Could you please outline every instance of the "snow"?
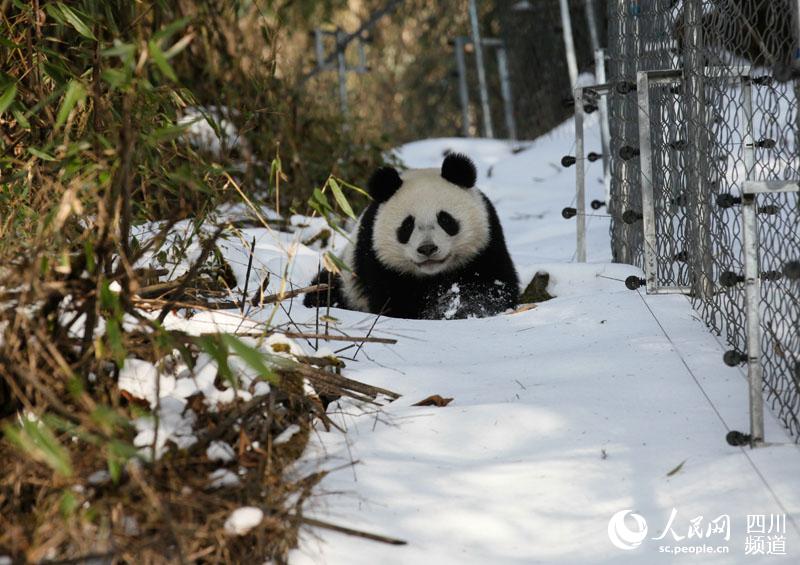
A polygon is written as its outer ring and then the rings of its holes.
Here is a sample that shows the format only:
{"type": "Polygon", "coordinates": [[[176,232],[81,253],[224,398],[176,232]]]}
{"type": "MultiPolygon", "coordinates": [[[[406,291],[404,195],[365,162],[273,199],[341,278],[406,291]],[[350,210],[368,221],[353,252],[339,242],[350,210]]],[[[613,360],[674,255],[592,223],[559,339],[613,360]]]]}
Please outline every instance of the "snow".
{"type": "Polygon", "coordinates": [[[224,524],[224,529],[227,535],[236,535],[240,536],[246,534],[260,523],[263,518],[263,511],[255,507],[241,507],[232,512],[224,524]]]}
{"type": "Polygon", "coordinates": [[[144,416],[134,420],[134,425],[138,433],[134,439],[133,444],[140,449],[140,454],[148,458],[152,455],[153,447],[155,447],[155,459],[159,458],[166,452],[168,440],[181,450],[193,445],[197,440],[193,428],[197,416],[192,409],[185,409],[185,401],[172,397],[164,397],[160,402],[156,411],[158,418],[151,416],[144,416]]]}
{"type": "MultiPolygon", "coordinates": [[[[414,142],[395,151],[408,167],[438,167],[446,150],[466,153],[478,162],[479,186],[495,202],[520,279],[526,284],[538,270],[550,273],[549,293],[557,297],[527,311],[484,319],[420,321],[379,318],[373,335],[398,338],[397,345],[366,344],[355,362],[348,361],[346,376],[402,393],[403,397],[378,411],[346,401],[329,407],[330,417],[348,433],[325,432],[320,425],[298,473],[317,468],[333,469],[304,512],[330,522],[407,541],[408,545],[396,547],[328,531],[307,532],[291,559],[294,564],[449,563],[669,563],[678,559],[672,552],[701,552],[704,545],[727,547],[727,553],[704,553],[702,563],[798,562],[800,508],[800,451],[768,411],[767,448],[731,448],[723,439],[730,429],[748,431],[747,388],[742,372],[721,363],[726,346],[706,329],[683,296],[650,296],[627,290],[622,281],[639,269],[610,262],[608,218],[588,217],[588,264],[575,264],[575,224],[560,217],[561,208],[574,204],[574,169],[561,168],[560,157],[574,152],[573,122],[567,122],[542,139],[519,144],[526,149],[515,154],[509,143],[493,140],[442,139],[414,142]],[[748,515],[769,515],[786,513],[785,555],[746,555],[748,515]],[[622,532],[636,531],[636,515],[647,522],[648,534],[636,549],[615,548],[608,535],[612,515],[627,510],[622,532]],[[693,520],[704,528],[721,515],[730,517],[730,540],[717,535],[686,537],[693,520]],[[455,398],[446,408],[411,405],[433,394],[455,398]],[[677,513],[668,530],[673,507],[677,513]]],[[[375,316],[333,309],[339,330],[355,334],[368,330],[375,316]]],[[[600,162],[587,165],[587,200],[605,199],[600,162]]],[[[587,129],[587,151],[599,150],[598,129],[591,116],[587,129]]],[[[300,324],[314,319],[296,306],[292,318],[300,324]]],[[[306,260],[302,249],[295,261],[306,260]]],[[[308,271],[299,263],[294,272],[308,271]]]]}
{"type": "MultiPolygon", "coordinates": [[[[727,553],[704,553],[703,563],[796,562],[800,546],[800,450],[768,410],[766,448],[730,448],[723,439],[729,430],[748,431],[747,386],[741,370],[723,365],[724,344],[707,330],[684,296],[651,296],[627,290],[622,281],[640,269],[610,262],[609,223],[603,208],[587,218],[588,264],[575,264],[575,221],[561,218],[561,208],[574,205],[574,168],[563,169],[560,157],[574,153],[574,124],[569,120],[541,139],[512,144],[505,141],[453,138],[425,140],[404,145],[393,153],[409,167],[439,167],[446,152],[464,152],[477,162],[480,187],[494,202],[523,285],[538,271],[550,273],[548,292],[556,297],[529,310],[481,319],[426,321],[402,320],[332,309],[329,332],[363,336],[375,323],[373,335],[398,339],[395,345],[369,344],[342,350],[347,377],[396,391],[403,397],[379,409],[344,400],[331,404],[328,414],[347,434],[317,424],[303,459],[294,470],[299,477],[321,469],[329,471],[303,512],[327,522],[405,540],[406,546],[391,546],[327,530],[302,531],[301,547],[290,555],[294,564],[450,563],[459,564],[671,563],[677,560],[672,551],[696,552],[707,545],[727,548],[727,553]],[[748,515],[785,515],[785,555],[747,555],[748,515]],[[687,535],[693,523],[706,527],[721,516],[729,517],[730,537],[687,535]],[[454,400],[445,408],[412,406],[435,393],[454,400]],[[641,544],[631,550],[614,547],[609,530],[619,539],[641,544]],[[647,537],[636,537],[640,523],[647,524],[647,537]]],[[[149,452],[155,437],[158,455],[168,443],[192,445],[194,415],[185,405],[190,394],[202,393],[209,408],[270,390],[241,359],[229,358],[242,389],[215,388],[216,364],[202,353],[193,371],[179,365],[169,374],[146,362],[126,363],[119,379],[129,393],[159,407],[159,429],[156,437],[153,418],[138,419],[136,445],[149,452]],[[154,378],[161,378],[161,392],[156,400],[154,378]]],[[[252,294],[269,276],[265,294],[307,285],[320,267],[320,244],[301,244],[327,227],[322,219],[292,216],[293,233],[264,228],[243,228],[218,244],[237,280],[237,299],[246,283],[252,294]],[[245,281],[252,238],[256,238],[250,279],[245,281]]],[[[168,314],[163,326],[195,335],[213,332],[261,332],[265,329],[316,332],[316,312],[302,307],[300,297],[278,306],[249,307],[244,311],[179,312],[168,314]]],[[[246,342],[278,356],[334,354],[348,344],[293,340],[275,334],[246,342]]],[[[601,162],[587,163],[587,201],[605,198],[601,162]]],[[[200,252],[194,242],[180,255],[165,258],[171,277],[180,275],[200,252]]],[[[258,509],[238,509],[226,522],[226,531],[239,534],[243,510],[248,530],[261,520],[258,509]]],[[[213,488],[239,484],[235,472],[220,467],[208,477],[213,488]]],[[[601,151],[595,113],[587,117],[587,151],[601,151]]],[[[176,224],[169,241],[185,240],[195,228],[188,222],[176,224]]],[[[233,206],[219,214],[232,220],[252,213],[243,206],[233,206]]],[[[147,256],[137,266],[159,267],[163,257],[147,256]]],[[[332,250],[341,251],[347,239],[333,233],[332,250]]],[[[275,442],[287,441],[294,430],[290,427],[275,442]]]]}
{"type": "Polygon", "coordinates": [[[278,445],[286,443],[297,433],[300,431],[300,427],[296,424],[292,424],[285,429],[274,439],[273,444],[278,445]]]}
{"type": "Polygon", "coordinates": [[[209,488],[219,488],[233,486],[238,486],[240,483],[238,476],[228,469],[220,468],[209,474],[209,488]]]}
{"type": "Polygon", "coordinates": [[[219,461],[224,463],[229,462],[235,459],[235,450],[227,443],[220,440],[211,441],[206,451],[208,459],[212,461],[219,461]]]}

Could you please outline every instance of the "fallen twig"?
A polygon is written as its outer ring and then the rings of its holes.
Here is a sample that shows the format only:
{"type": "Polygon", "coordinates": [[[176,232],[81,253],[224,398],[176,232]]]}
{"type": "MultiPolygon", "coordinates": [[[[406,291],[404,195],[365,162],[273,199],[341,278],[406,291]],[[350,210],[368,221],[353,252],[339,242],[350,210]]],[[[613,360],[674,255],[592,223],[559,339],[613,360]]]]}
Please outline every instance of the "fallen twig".
{"type": "Polygon", "coordinates": [[[406,545],[407,541],[399,539],[354,529],[326,522],[313,518],[303,516],[299,519],[305,524],[313,527],[317,527],[334,531],[357,537],[359,537],[392,545],[406,545]]]}

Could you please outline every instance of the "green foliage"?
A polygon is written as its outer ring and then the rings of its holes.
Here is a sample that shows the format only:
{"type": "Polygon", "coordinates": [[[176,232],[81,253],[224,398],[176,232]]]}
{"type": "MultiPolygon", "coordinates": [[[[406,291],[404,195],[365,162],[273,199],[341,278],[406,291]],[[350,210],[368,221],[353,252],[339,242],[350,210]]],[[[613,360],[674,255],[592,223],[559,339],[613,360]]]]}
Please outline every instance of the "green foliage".
{"type": "Polygon", "coordinates": [[[48,465],[55,472],[64,477],[70,477],[73,473],[73,467],[69,453],[61,444],[46,423],[36,418],[24,417],[19,425],[6,425],[3,429],[5,436],[9,441],[34,459],[48,465]]]}

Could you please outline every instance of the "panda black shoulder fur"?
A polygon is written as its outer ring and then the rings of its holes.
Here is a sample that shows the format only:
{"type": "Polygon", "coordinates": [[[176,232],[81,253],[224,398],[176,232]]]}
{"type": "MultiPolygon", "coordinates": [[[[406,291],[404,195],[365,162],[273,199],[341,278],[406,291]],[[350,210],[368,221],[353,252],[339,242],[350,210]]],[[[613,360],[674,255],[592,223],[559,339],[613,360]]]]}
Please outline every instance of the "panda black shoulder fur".
{"type": "MultiPolygon", "coordinates": [[[[451,154],[444,159],[441,169],[407,170],[401,175],[392,167],[384,167],[374,173],[367,186],[373,201],[362,214],[353,233],[353,242],[344,250],[343,259],[352,270],[332,280],[331,305],[401,318],[430,319],[493,315],[516,306],[519,294],[518,278],[506,246],[502,228],[493,205],[475,185],[477,169],[465,155],[451,154]]],[[[327,304],[328,291],[307,295],[304,302],[307,307],[327,304]]],[[[326,282],[327,275],[323,273],[314,282],[326,282]]]]}

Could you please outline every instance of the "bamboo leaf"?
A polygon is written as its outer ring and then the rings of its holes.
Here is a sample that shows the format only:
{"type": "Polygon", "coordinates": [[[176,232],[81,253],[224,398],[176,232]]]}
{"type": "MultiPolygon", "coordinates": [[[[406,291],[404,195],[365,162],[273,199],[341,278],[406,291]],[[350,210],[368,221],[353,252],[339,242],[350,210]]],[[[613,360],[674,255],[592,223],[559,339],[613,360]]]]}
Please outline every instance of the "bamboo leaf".
{"type": "Polygon", "coordinates": [[[177,32],[183,29],[192,19],[188,17],[183,17],[170,23],[153,35],[154,40],[161,42],[167,39],[177,32]]]}
{"type": "Polygon", "coordinates": [[[74,514],[79,505],[77,498],[73,492],[69,489],[64,489],[62,495],[59,505],[59,511],[65,519],[74,514]]]}
{"type": "Polygon", "coordinates": [[[670,477],[673,476],[679,472],[683,467],[686,462],[686,460],[684,460],[674,468],[668,472],[666,476],[670,477]]]}
{"type": "Polygon", "coordinates": [[[59,110],[54,128],[58,130],[64,125],[70,113],[77,104],[82,103],[86,96],[86,89],[80,81],[72,79],[68,86],[60,109],[59,110]]]}
{"type": "Polygon", "coordinates": [[[29,152],[36,157],[46,161],[56,161],[55,157],[52,156],[45,152],[29,146],[28,151],[29,152]]]}
{"type": "Polygon", "coordinates": [[[334,198],[346,215],[355,220],[356,218],[352,208],[336,180],[331,176],[328,180],[328,184],[330,187],[333,194],[334,198]]]}
{"type": "Polygon", "coordinates": [[[161,72],[169,79],[175,82],[179,81],[174,71],[167,60],[163,52],[156,41],[150,40],[148,43],[148,50],[152,59],[161,72]]]}
{"type": "Polygon", "coordinates": [[[20,427],[8,425],[4,428],[4,432],[9,441],[34,459],[48,465],[57,473],[65,477],[70,477],[73,473],[69,454],[46,425],[39,420],[31,420],[25,417],[20,427]]]}
{"type": "Polygon", "coordinates": [[[17,88],[14,83],[10,83],[3,92],[0,96],[0,115],[2,115],[8,108],[12,103],[15,97],[17,92],[17,88]]]}
{"type": "Polygon", "coordinates": [[[272,383],[277,383],[277,376],[273,370],[265,363],[265,354],[262,352],[246,344],[235,336],[228,334],[221,334],[222,341],[228,348],[245,361],[245,363],[258,372],[262,378],[272,383]]]}
{"type": "Polygon", "coordinates": [[[12,110],[12,114],[17,121],[20,127],[24,129],[30,129],[31,127],[29,122],[23,113],[16,109],[12,110]]]}
{"type": "Polygon", "coordinates": [[[337,182],[345,187],[355,191],[366,197],[371,198],[368,192],[361,188],[340,178],[336,177],[337,182]]]}
{"type": "Polygon", "coordinates": [[[351,271],[350,267],[342,260],[334,254],[327,250],[323,256],[323,262],[326,269],[330,271],[338,274],[342,272],[351,271]]]}
{"type": "Polygon", "coordinates": [[[168,60],[174,57],[184,50],[187,47],[194,37],[194,34],[187,34],[175,43],[168,49],[164,53],[165,58],[168,60]]]}
{"type": "Polygon", "coordinates": [[[0,34],[0,45],[7,48],[11,49],[15,49],[22,48],[22,45],[15,43],[4,36],[0,34]]]}
{"type": "Polygon", "coordinates": [[[66,21],[75,28],[78,33],[89,39],[96,40],[96,38],[90,29],[78,16],[71,8],[60,2],[57,2],[58,6],[66,21]]]}

